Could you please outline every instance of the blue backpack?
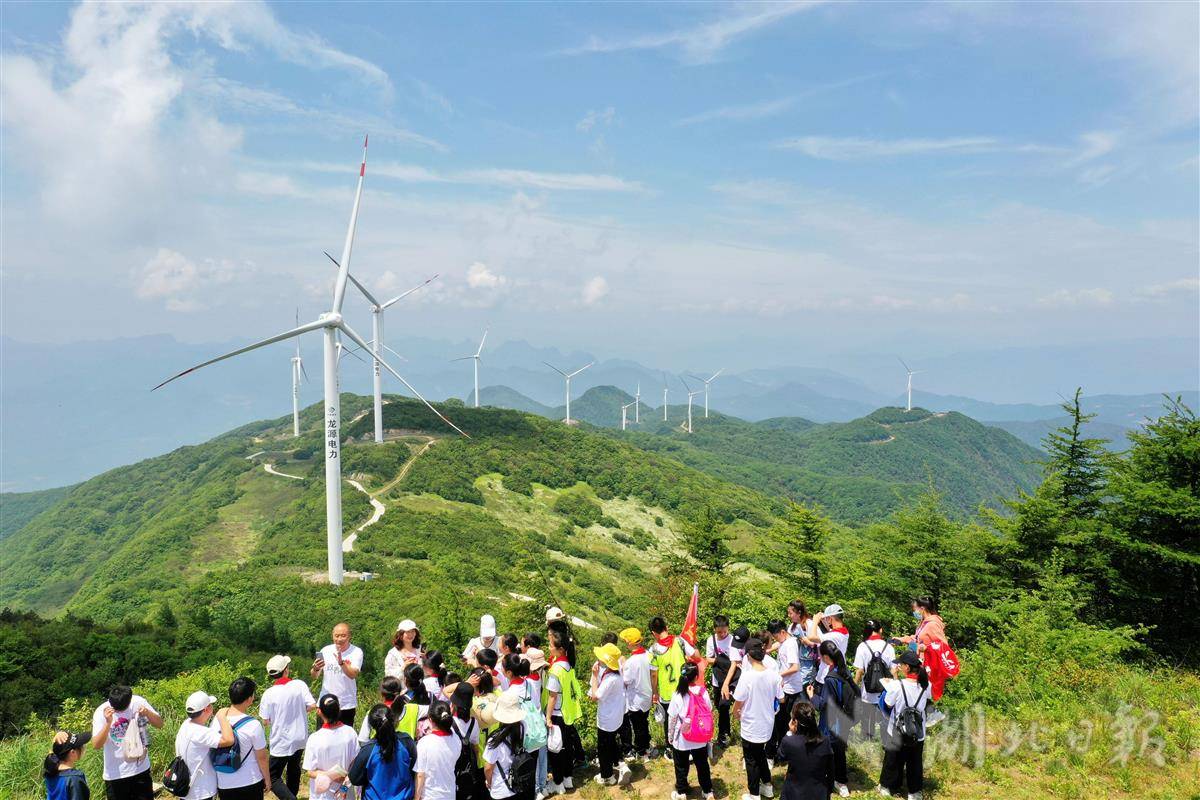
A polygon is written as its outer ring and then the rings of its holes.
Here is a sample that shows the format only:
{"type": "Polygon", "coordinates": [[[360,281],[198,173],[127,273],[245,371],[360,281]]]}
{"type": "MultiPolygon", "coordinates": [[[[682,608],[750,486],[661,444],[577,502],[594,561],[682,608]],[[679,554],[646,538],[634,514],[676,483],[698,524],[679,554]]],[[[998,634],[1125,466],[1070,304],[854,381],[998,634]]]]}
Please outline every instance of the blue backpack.
{"type": "Polygon", "coordinates": [[[231,745],[212,749],[211,760],[214,770],[221,773],[229,774],[236,773],[245,761],[245,756],[240,749],[240,741],[236,734],[239,729],[248,722],[255,720],[254,716],[246,715],[232,726],[234,734],[234,740],[231,745]]]}

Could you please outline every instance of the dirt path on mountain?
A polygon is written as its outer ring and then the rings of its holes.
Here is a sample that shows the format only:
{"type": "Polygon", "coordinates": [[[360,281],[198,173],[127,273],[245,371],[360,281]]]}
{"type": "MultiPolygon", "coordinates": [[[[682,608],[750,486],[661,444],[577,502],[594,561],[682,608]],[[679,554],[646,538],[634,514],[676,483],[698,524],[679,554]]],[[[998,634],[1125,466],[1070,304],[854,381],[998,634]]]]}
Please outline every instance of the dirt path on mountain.
{"type": "Polygon", "coordinates": [[[304,480],[304,477],[280,472],[274,468],[273,464],[268,462],[263,465],[265,471],[270,474],[296,480],[304,480]]]}
{"type": "Polygon", "coordinates": [[[383,517],[387,510],[385,505],[374,497],[357,481],[348,478],[344,480],[367,497],[374,510],[372,516],[347,537],[343,541],[342,549],[344,553],[352,552],[357,536],[366,528],[374,524],[383,517]]]}
{"type": "Polygon", "coordinates": [[[399,484],[407,475],[416,461],[430,449],[434,445],[437,440],[435,437],[425,437],[426,440],[423,446],[413,454],[410,458],[403,466],[395,478],[376,491],[372,493],[372,497],[378,497],[388,492],[399,484]]]}

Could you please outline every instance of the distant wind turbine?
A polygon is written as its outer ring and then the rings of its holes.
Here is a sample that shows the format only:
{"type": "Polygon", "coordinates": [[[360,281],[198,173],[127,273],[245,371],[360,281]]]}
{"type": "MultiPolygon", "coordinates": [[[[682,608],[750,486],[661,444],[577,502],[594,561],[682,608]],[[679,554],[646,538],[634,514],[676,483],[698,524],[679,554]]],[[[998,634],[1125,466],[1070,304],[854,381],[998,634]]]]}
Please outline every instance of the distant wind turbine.
{"type": "Polygon", "coordinates": [[[634,407],[635,413],[635,424],[640,424],[640,382],[639,380],[635,394],[635,403],[634,407]]]}
{"type": "MultiPolygon", "coordinates": [[[[381,303],[353,275],[347,274],[348,280],[356,286],[370,304],[372,315],[372,332],[373,338],[370,343],[373,357],[373,400],[374,422],[374,442],[383,444],[382,395],[382,381],[379,357],[383,348],[403,359],[399,354],[384,344],[383,312],[394,304],[427,285],[437,278],[436,274],[414,287],[389,300],[381,303]]],[[[337,260],[326,251],[325,256],[336,266],[340,268],[337,260]]]]}
{"type": "Polygon", "coordinates": [[[693,398],[703,392],[703,390],[692,390],[685,380],[681,376],[680,380],[684,385],[687,392],[687,408],[686,431],[690,434],[693,432],[692,419],[693,398]]]}
{"type": "Polygon", "coordinates": [[[636,399],[635,401],[621,406],[621,430],[625,431],[627,427],[627,412],[630,407],[636,405],[636,399]]]}
{"type": "Polygon", "coordinates": [[[694,379],[702,381],[704,385],[703,393],[704,395],[704,417],[707,419],[709,415],[709,388],[711,383],[722,373],[724,368],[723,367],[706,379],[693,375],[692,376],[694,379]]]}
{"type": "Polygon", "coordinates": [[[476,352],[472,355],[454,359],[451,361],[473,360],[474,372],[474,407],[478,408],[480,405],[479,382],[479,365],[481,358],[481,353],[489,331],[486,328],[476,352]]]}
{"type": "Polygon", "coordinates": [[[907,373],[907,394],[906,411],[912,411],[912,376],[924,371],[917,371],[911,370],[903,360],[897,356],[898,359],[905,369],[907,373]]]}
{"type": "MultiPolygon", "coordinates": [[[[341,350],[339,336],[344,335],[364,349],[369,349],[366,341],[345,322],[342,312],[365,174],[367,142],[364,138],[364,152],[330,309],[315,320],[201,363],[174,375],[156,386],[156,390],[177,379],[207,366],[268,345],[293,338],[310,331],[321,330],[324,336],[323,358],[324,362],[324,435],[327,531],[328,578],[330,584],[341,585],[343,581],[342,536],[340,398],[338,388],[338,362],[341,350]]],[[[436,409],[383,359],[376,353],[376,361],[399,380],[441,420],[464,436],[464,432],[436,409]]]]}
{"type": "Polygon", "coordinates": [[[570,413],[571,394],[570,389],[571,379],[593,365],[594,361],[568,374],[547,362],[542,362],[563,376],[565,380],[565,405],[566,411],[564,423],[568,425],[572,424],[570,413]]]}
{"type": "MultiPolygon", "coordinates": [[[[305,382],[310,381],[303,366],[300,348],[300,337],[296,336],[296,355],[291,359],[292,367],[292,388],[293,410],[293,437],[300,437],[300,411],[299,388],[300,380],[302,375],[305,382]]],[[[297,307],[295,320],[299,328],[299,311],[297,307]]]]}
{"type": "Polygon", "coordinates": [[[663,420],[664,422],[668,421],[668,384],[666,374],[663,372],[663,420]]]}

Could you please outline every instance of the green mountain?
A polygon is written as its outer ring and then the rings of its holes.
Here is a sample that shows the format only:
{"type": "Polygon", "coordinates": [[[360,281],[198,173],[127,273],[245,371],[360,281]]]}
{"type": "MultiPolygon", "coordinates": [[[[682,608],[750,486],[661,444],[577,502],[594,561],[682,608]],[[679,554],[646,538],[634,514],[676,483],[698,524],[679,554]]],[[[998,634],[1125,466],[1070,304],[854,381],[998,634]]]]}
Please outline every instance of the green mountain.
{"type": "Polygon", "coordinates": [[[46,490],[29,492],[10,492],[0,493],[0,540],[23,527],[35,516],[51,506],[67,494],[72,487],[63,487],[46,490]]]}
{"type": "MultiPolygon", "coordinates": [[[[515,390],[502,385],[484,387],[480,389],[480,405],[515,410],[550,417],[553,409],[526,396],[515,390]]],[[[467,404],[471,404],[473,398],[469,394],[464,400],[467,404]]]]}

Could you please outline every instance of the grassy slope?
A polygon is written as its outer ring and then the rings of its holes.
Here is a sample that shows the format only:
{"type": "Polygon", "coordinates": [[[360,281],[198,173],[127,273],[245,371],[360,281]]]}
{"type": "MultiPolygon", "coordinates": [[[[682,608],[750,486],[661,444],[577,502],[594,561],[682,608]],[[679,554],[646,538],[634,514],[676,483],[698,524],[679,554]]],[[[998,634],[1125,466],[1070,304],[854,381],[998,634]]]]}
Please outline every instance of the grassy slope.
{"type": "Polygon", "coordinates": [[[9,535],[23,527],[36,516],[59,501],[69,493],[73,487],[61,487],[39,491],[17,493],[13,492],[0,493],[0,541],[9,535]]]}

